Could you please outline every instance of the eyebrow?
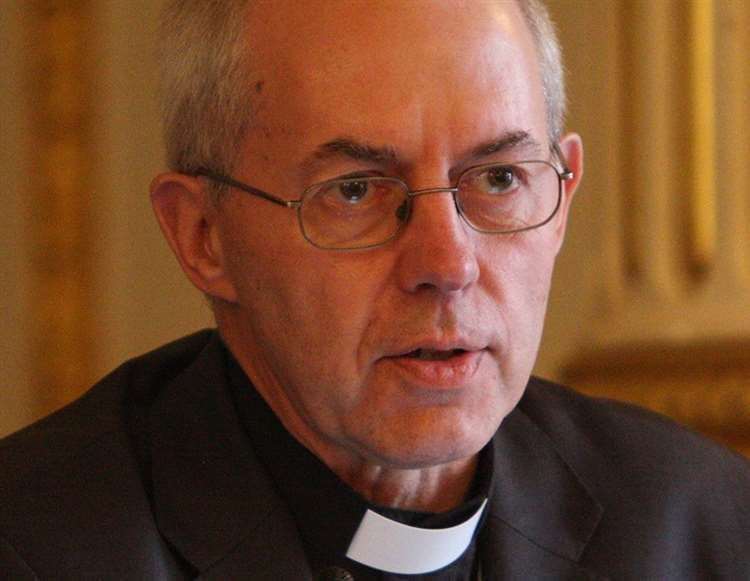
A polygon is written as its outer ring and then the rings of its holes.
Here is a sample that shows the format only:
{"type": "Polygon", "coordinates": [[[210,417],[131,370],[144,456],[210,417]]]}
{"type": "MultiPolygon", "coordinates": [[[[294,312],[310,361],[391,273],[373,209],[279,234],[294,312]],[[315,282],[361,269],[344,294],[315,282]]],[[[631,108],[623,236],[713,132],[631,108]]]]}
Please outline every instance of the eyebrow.
{"type": "Polygon", "coordinates": [[[381,164],[398,165],[398,156],[394,148],[390,146],[378,146],[362,142],[346,137],[340,137],[319,145],[315,150],[302,164],[303,173],[307,174],[312,173],[323,162],[332,158],[343,157],[359,161],[363,161],[381,164]]]}
{"type": "Polygon", "coordinates": [[[496,139],[487,141],[471,149],[466,159],[469,160],[475,160],[495,154],[521,150],[526,150],[535,153],[541,153],[542,147],[540,143],[527,131],[519,130],[507,133],[496,139]]]}
{"type": "MultiPolygon", "coordinates": [[[[323,161],[338,157],[343,157],[355,160],[394,166],[399,165],[399,157],[395,149],[391,146],[379,146],[359,141],[349,137],[339,137],[318,146],[313,153],[302,163],[302,172],[306,175],[312,174],[323,161]]],[[[461,165],[465,165],[469,160],[477,160],[494,154],[519,150],[541,151],[541,144],[526,131],[519,130],[506,133],[499,137],[482,143],[472,148],[463,158],[461,165]]]]}

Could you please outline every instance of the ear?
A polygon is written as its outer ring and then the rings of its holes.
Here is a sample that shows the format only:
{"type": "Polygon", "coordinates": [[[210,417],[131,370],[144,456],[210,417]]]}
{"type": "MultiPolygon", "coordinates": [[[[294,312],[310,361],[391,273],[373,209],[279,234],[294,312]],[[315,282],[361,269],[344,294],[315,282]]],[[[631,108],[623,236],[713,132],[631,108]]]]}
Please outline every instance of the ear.
{"type": "Polygon", "coordinates": [[[226,271],[219,230],[219,209],[211,200],[201,179],[177,173],[172,172],[159,175],[153,180],[150,188],[152,205],[161,228],[182,269],[193,284],[204,293],[210,296],[230,302],[236,302],[235,289],[226,271]]]}
{"type": "Polygon", "coordinates": [[[559,141],[559,146],[564,158],[560,163],[565,163],[567,167],[573,174],[572,178],[562,182],[562,193],[561,206],[558,212],[557,227],[556,231],[558,240],[556,252],[560,252],[564,239],[568,221],[569,212],[574,194],[580,183],[583,173],[583,147],[580,135],[573,133],[568,133],[559,141]]]}

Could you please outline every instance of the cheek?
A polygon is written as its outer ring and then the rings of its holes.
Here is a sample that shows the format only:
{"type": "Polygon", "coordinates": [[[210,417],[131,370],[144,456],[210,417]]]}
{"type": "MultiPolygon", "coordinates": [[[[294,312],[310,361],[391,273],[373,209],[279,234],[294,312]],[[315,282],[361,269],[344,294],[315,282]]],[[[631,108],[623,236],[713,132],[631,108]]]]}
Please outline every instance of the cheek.
{"type": "Polygon", "coordinates": [[[238,310],[246,327],[264,358],[271,361],[276,374],[290,381],[298,381],[301,374],[317,376],[326,383],[344,383],[358,374],[356,353],[386,285],[388,266],[372,256],[345,255],[319,251],[302,240],[298,242],[255,244],[261,238],[256,231],[251,239],[236,230],[228,243],[234,251],[228,255],[228,266],[239,295],[238,310]]]}
{"type": "Polygon", "coordinates": [[[502,346],[504,366],[507,374],[509,369],[530,368],[533,364],[541,337],[554,262],[553,247],[547,237],[535,236],[535,232],[528,232],[523,235],[502,241],[502,250],[495,253],[496,259],[489,269],[491,273],[486,284],[502,323],[502,346]]]}
{"type": "Polygon", "coordinates": [[[532,247],[528,253],[521,258],[517,269],[518,278],[514,283],[518,313],[525,320],[516,322],[524,326],[533,341],[538,341],[541,337],[542,330],[548,299],[554,262],[554,254],[545,247],[545,251],[537,251],[537,247],[532,247]]]}
{"type": "Polygon", "coordinates": [[[517,235],[495,239],[496,244],[485,261],[483,271],[487,274],[482,282],[501,310],[508,309],[513,312],[520,311],[530,315],[545,307],[549,290],[555,258],[555,246],[549,236],[542,236],[540,230],[536,230],[517,235]]]}

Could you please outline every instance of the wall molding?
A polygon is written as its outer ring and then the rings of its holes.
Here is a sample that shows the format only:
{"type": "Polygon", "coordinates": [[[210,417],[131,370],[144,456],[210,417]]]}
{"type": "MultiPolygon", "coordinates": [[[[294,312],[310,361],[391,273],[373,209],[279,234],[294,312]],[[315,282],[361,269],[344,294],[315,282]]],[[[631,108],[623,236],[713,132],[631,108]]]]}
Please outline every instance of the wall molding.
{"type": "Polygon", "coordinates": [[[716,90],[715,9],[713,0],[702,0],[689,3],[689,28],[690,78],[691,148],[692,184],[689,195],[689,246],[688,251],[689,267],[692,274],[699,279],[715,266],[718,238],[716,172],[717,157],[716,152],[716,90]]]}
{"type": "Polygon", "coordinates": [[[565,381],[583,393],[616,399],[636,404],[671,417],[681,423],[733,447],[750,457],[750,392],[747,388],[747,378],[750,374],[750,340],[723,340],[718,341],[684,344],[636,344],[623,347],[595,350],[581,354],[564,369],[565,381]]]}

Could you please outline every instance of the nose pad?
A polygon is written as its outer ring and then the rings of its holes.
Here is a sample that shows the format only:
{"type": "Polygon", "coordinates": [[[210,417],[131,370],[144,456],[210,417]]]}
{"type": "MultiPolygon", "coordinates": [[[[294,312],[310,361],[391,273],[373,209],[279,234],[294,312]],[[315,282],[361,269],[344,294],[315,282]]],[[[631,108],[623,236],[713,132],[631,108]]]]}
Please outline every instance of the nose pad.
{"type": "Polygon", "coordinates": [[[396,210],[395,215],[399,222],[404,223],[408,219],[410,211],[410,203],[407,198],[396,210]]]}
{"type": "Polygon", "coordinates": [[[455,209],[457,214],[462,222],[470,226],[470,225],[464,216],[462,209],[461,209],[458,197],[458,192],[452,192],[452,197],[455,209]]]}

